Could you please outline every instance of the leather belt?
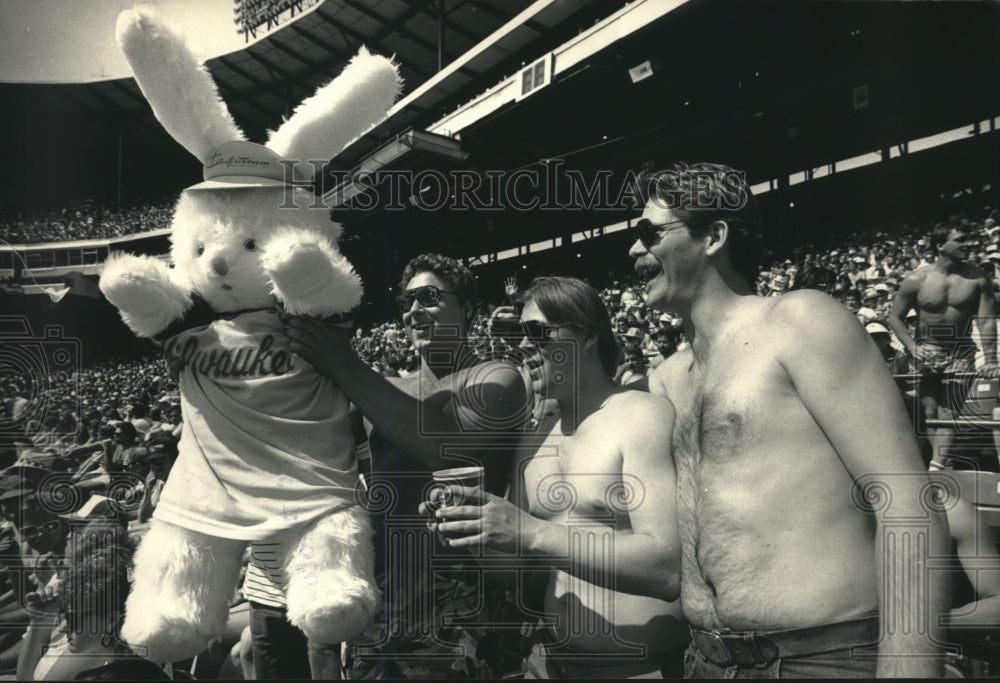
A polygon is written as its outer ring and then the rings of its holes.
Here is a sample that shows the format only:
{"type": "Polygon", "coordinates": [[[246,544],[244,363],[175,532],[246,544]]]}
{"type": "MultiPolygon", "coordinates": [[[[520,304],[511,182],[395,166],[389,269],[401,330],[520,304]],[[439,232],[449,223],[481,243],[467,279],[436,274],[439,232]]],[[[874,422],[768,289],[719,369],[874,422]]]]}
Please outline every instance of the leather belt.
{"type": "Polygon", "coordinates": [[[879,621],[877,615],[859,619],[799,629],[760,632],[750,631],[713,631],[691,628],[692,641],[712,664],[722,667],[745,665],[766,666],[779,658],[795,657],[873,645],[879,640],[879,621]]]}

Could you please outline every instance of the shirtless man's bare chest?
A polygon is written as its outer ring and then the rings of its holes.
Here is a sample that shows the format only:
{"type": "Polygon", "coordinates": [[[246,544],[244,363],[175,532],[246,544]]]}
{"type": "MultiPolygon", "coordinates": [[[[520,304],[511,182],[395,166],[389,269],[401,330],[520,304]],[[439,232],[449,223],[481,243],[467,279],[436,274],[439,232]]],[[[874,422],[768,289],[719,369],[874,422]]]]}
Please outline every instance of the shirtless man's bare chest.
{"type": "MultiPolygon", "coordinates": [[[[634,475],[623,471],[620,425],[626,402],[621,396],[610,399],[611,407],[591,415],[571,434],[564,434],[558,421],[535,452],[521,463],[521,469],[528,508],[532,515],[572,526],[600,525],[627,532],[632,530],[628,508],[647,496],[673,496],[673,491],[654,491],[655,482],[642,482],[634,475]]],[[[680,604],[619,592],[598,586],[555,567],[550,573],[544,599],[546,614],[555,617],[554,635],[558,641],[591,652],[636,652],[635,645],[644,646],[651,652],[671,649],[688,640],[680,604]]],[[[603,564],[614,566],[614,548],[599,543],[591,551],[607,555],[603,564]]]]}
{"type": "Polygon", "coordinates": [[[921,338],[944,341],[954,341],[968,336],[971,331],[970,323],[979,302],[979,282],[963,272],[946,274],[930,268],[923,275],[917,295],[917,304],[920,314],[920,330],[919,334],[921,338]]]}
{"type": "Polygon", "coordinates": [[[706,358],[696,360],[690,349],[674,357],[660,381],[678,413],[673,445],[678,479],[678,511],[682,544],[682,600],[687,618],[696,626],[708,628],[763,628],[815,623],[869,610],[875,603],[874,585],[869,595],[853,586],[870,584],[870,523],[850,504],[852,480],[774,354],[780,340],[766,325],[751,324],[718,341],[706,358]],[[836,573],[824,574],[814,570],[824,564],[837,567],[836,573]]]}

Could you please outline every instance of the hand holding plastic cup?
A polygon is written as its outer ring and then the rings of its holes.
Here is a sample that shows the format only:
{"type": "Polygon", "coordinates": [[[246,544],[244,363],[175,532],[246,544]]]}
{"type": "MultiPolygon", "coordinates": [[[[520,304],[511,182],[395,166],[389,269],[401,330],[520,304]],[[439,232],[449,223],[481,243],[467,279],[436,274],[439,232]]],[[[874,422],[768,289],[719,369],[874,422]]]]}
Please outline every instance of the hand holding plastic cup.
{"type": "Polygon", "coordinates": [[[459,486],[482,489],[484,485],[484,468],[480,466],[470,466],[436,471],[431,474],[435,485],[429,495],[434,508],[463,505],[464,501],[459,497],[453,496],[449,491],[448,486],[459,486]]]}

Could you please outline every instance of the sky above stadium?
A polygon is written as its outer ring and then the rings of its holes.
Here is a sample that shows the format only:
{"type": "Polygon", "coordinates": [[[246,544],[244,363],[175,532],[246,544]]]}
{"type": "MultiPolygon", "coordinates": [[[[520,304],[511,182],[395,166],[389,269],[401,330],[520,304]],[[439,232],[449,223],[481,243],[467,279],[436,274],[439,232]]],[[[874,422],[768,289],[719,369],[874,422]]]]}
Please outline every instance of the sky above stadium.
{"type": "MultiPolygon", "coordinates": [[[[248,45],[234,23],[234,0],[90,0],[3,0],[0,4],[0,82],[17,83],[78,83],[127,77],[132,72],[115,43],[114,30],[117,15],[123,10],[137,5],[154,6],[180,26],[206,59],[244,49],[248,45]]],[[[260,30],[257,41],[265,36],[267,32],[260,30]]]]}

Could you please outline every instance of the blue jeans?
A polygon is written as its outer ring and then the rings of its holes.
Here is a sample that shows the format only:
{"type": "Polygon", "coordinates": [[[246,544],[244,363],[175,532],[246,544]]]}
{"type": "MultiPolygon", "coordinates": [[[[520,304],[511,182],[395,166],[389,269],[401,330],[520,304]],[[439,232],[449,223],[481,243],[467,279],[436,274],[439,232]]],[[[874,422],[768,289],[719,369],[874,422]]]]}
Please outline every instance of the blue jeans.
{"type": "Polygon", "coordinates": [[[280,680],[295,679],[336,680],[341,678],[340,655],[340,645],[324,645],[311,643],[303,632],[288,621],[285,610],[251,602],[250,617],[254,673],[257,680],[280,680]]]}
{"type": "Polygon", "coordinates": [[[627,657],[586,652],[565,646],[552,651],[545,642],[534,643],[531,653],[525,660],[525,679],[611,679],[682,678],[681,652],[654,653],[644,657],[627,657]]]}
{"type": "Polygon", "coordinates": [[[866,649],[864,655],[847,649],[797,657],[778,658],[763,668],[752,665],[718,666],[709,661],[693,641],[684,654],[684,677],[695,679],[728,679],[732,678],[749,679],[810,678],[875,678],[877,660],[872,649],[866,649]]]}

